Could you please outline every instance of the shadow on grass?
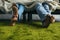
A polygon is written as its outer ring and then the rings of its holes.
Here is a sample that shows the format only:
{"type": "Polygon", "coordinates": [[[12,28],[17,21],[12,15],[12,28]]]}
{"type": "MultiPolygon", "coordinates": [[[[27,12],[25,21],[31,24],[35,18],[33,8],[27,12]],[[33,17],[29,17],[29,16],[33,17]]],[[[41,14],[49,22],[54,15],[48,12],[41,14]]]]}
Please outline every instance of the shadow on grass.
{"type": "MultiPolygon", "coordinates": [[[[21,22],[21,24],[25,24],[31,26],[35,28],[43,28],[41,22],[40,21],[36,21],[30,22],[26,21],[28,22],[21,22]]],[[[18,24],[20,24],[19,22],[18,24]]]]}
{"type": "MultiPolygon", "coordinates": [[[[21,25],[19,24],[24,24],[35,27],[36,28],[42,28],[41,22],[40,21],[38,22],[39,21],[28,22],[29,21],[25,22],[21,21],[22,22],[16,22],[16,24],[21,25]]],[[[0,28],[1,26],[4,27],[9,27],[10,25],[9,26],[10,22],[11,21],[0,21],[0,28]]]]}
{"type": "Polygon", "coordinates": [[[31,23],[27,23],[30,25],[37,28],[42,28],[42,27],[41,23],[38,24],[33,22],[31,23]]]}
{"type": "Polygon", "coordinates": [[[11,21],[0,21],[0,27],[3,26],[1,27],[8,26],[9,26],[10,22],[11,21]]]}

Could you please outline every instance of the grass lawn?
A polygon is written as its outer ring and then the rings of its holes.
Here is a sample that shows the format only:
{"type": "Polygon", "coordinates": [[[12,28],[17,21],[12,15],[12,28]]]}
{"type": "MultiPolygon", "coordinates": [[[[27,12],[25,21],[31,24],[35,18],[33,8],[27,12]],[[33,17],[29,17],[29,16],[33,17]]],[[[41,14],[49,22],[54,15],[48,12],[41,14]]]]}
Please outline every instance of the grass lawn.
{"type": "Polygon", "coordinates": [[[33,22],[32,24],[24,23],[16,23],[16,25],[14,26],[8,26],[9,22],[2,21],[4,22],[0,22],[0,40],[60,40],[60,22],[56,22],[52,24],[47,28],[41,28],[41,25],[40,27],[41,22],[33,22]]]}

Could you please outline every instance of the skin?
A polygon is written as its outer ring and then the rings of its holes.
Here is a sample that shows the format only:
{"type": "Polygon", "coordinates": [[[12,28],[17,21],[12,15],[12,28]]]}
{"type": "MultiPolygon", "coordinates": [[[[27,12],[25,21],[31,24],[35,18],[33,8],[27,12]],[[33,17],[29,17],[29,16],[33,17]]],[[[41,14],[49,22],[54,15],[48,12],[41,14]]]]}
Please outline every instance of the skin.
{"type": "MultiPolygon", "coordinates": [[[[13,17],[12,15],[10,26],[14,26],[16,21],[17,21],[18,15],[18,10],[15,3],[13,3],[11,9],[12,7],[13,13],[13,17]]],[[[4,6],[4,1],[10,2],[7,0],[2,0],[4,6]]]]}
{"type": "Polygon", "coordinates": [[[16,21],[17,21],[18,17],[18,10],[16,6],[17,5],[13,3],[12,7],[13,13],[13,17],[12,15],[10,26],[14,26],[16,21]]]}

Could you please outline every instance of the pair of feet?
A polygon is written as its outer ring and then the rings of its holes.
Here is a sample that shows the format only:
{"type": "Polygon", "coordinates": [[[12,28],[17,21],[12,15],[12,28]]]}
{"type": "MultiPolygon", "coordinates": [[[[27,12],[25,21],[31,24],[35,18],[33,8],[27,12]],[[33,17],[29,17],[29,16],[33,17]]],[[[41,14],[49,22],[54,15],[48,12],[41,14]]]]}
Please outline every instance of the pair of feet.
{"type": "Polygon", "coordinates": [[[55,22],[55,18],[53,16],[47,15],[45,19],[42,23],[42,27],[47,28],[50,24],[55,22]]]}

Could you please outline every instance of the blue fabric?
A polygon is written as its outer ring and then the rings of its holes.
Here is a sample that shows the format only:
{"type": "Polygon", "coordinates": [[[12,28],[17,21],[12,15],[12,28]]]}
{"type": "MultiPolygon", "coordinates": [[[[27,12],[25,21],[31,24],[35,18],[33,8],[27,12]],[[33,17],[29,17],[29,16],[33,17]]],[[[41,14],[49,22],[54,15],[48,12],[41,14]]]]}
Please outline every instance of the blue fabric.
{"type": "Polygon", "coordinates": [[[37,3],[35,7],[38,14],[42,22],[44,20],[46,15],[49,14],[51,15],[51,10],[50,12],[49,7],[46,3],[43,7],[42,3],[37,3]]]}
{"type": "MultiPolygon", "coordinates": [[[[46,4],[42,5],[42,3],[37,3],[35,6],[35,10],[36,10],[42,22],[44,20],[46,15],[49,14],[51,15],[51,11],[49,10],[49,6],[46,4]]],[[[18,10],[19,19],[18,17],[19,21],[25,9],[25,7],[23,5],[19,4],[17,4],[18,10]]],[[[32,7],[32,9],[33,9],[33,8],[32,7]]]]}
{"type": "Polygon", "coordinates": [[[23,13],[25,8],[24,7],[23,5],[17,4],[16,3],[18,10],[18,19],[20,22],[20,19],[23,13]]]}
{"type": "Polygon", "coordinates": [[[51,14],[51,10],[49,8],[48,4],[44,4],[43,6],[47,12],[51,14]]]}

